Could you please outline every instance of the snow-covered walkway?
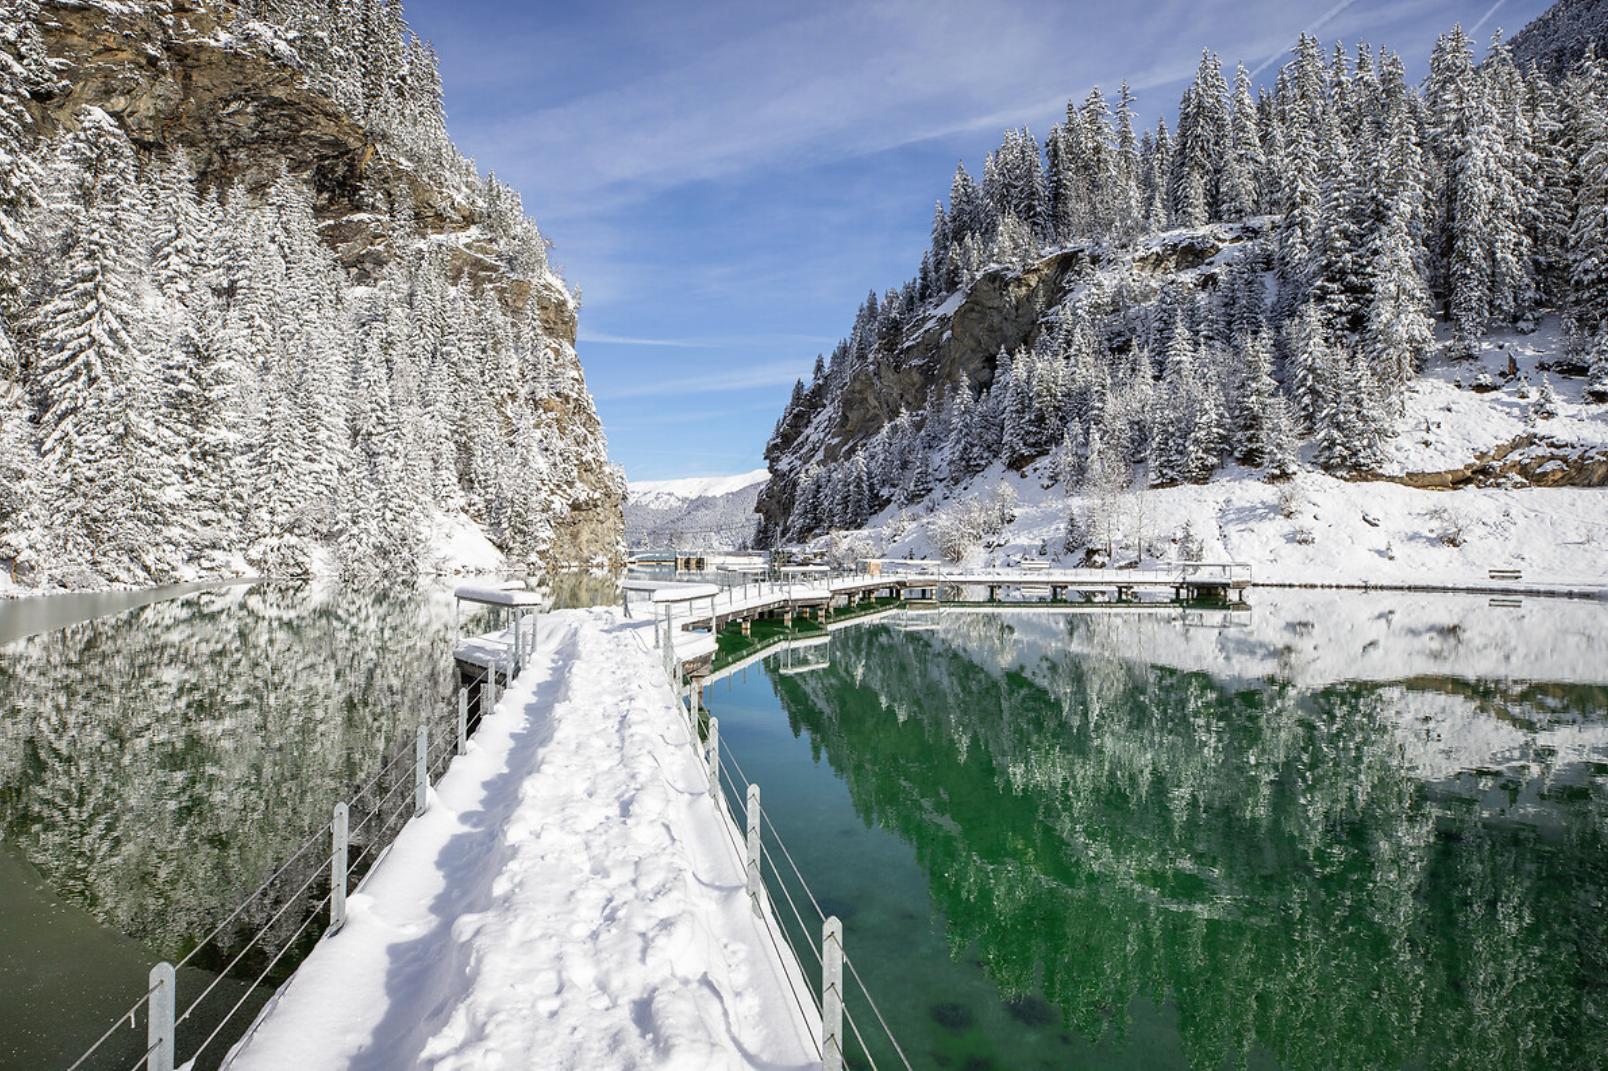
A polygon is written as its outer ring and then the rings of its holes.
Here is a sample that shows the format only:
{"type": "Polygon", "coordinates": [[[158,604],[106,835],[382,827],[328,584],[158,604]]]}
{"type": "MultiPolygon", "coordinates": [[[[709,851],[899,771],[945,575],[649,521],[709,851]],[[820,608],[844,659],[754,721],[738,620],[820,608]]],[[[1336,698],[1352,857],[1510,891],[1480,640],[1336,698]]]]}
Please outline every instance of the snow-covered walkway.
{"type": "Polygon", "coordinates": [[[561,611],[542,618],[538,655],[432,791],[428,812],[408,825],[350,905],[346,928],[319,944],[237,1056],[236,1071],[453,1069],[798,1068],[820,1065],[813,1033],[794,996],[796,963],[783,964],[747,903],[741,862],[707,790],[707,776],[649,645],[652,623],[625,621],[616,610],[561,611]]]}

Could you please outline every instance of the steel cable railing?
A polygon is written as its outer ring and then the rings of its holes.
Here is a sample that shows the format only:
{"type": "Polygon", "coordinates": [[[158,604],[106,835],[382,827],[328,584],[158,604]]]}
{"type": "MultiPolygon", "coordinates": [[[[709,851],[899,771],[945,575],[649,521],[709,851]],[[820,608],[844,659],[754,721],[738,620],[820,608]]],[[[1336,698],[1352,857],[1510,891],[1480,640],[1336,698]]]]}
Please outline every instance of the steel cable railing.
{"type": "MultiPolygon", "coordinates": [[[[124,1014],[116,1019],[103,1035],[86,1050],[66,1071],[76,1071],[122,1026],[125,1020],[133,1022],[137,1013],[160,988],[153,984],[124,1014]]],[[[142,1060],[149,1056],[149,1051],[142,1060]]]]}
{"type": "MultiPolygon", "coordinates": [[[[163,997],[169,1019],[160,1037],[155,1023],[151,1024],[152,1041],[131,1068],[152,1067],[154,1057],[164,1049],[163,1066],[172,1058],[176,1028],[201,1014],[203,1005],[256,951],[268,959],[245,989],[197,1048],[182,1062],[193,1067],[316,924],[326,916],[336,892],[334,887],[310,904],[307,898],[321,879],[329,881],[335,850],[308,858],[321,840],[330,845],[333,827],[329,822],[307,836],[279,866],[172,966],[160,965],[168,972],[166,986],[173,987],[178,969],[200,966],[195,961],[210,948],[222,953],[220,969],[207,968],[213,977],[178,1015],[171,991],[163,997]],[[280,900],[270,892],[299,866],[311,868],[310,873],[251,934],[225,941],[220,940],[247,912],[266,901],[280,900]],[[298,907],[305,916],[298,927],[280,942],[269,937],[298,907]]],[[[349,796],[367,813],[345,834],[351,839],[369,828],[362,849],[341,873],[343,889],[371,856],[383,855],[395,831],[405,824],[417,803],[407,795],[395,809],[388,806],[404,789],[415,788],[419,759],[416,739],[393,754],[349,796]],[[416,771],[415,777],[400,776],[376,799],[371,798],[400,767],[416,771]],[[412,767],[402,766],[411,756],[415,760],[412,767]]],[[[447,717],[428,720],[422,725],[429,737],[422,763],[425,782],[433,784],[448,769],[457,750],[456,728],[440,731],[456,721],[457,710],[447,717]]],[[[68,1071],[81,1071],[126,1024],[136,1028],[139,1009],[149,1007],[153,1017],[160,1010],[153,999],[165,985],[154,980],[148,990],[69,1066],[68,1071]]]]}
{"type": "MultiPolygon", "coordinates": [[[[770,860],[770,870],[776,874],[775,886],[780,889],[808,947],[818,964],[824,964],[822,952],[809,937],[815,928],[807,923],[784,878],[784,872],[767,844],[761,838],[760,847],[761,858],[770,860]]],[[[759,815],[764,827],[769,829],[772,841],[780,848],[787,865],[816,914],[819,924],[824,924],[827,916],[780,835],[765,808],[759,807],[759,815]]],[[[845,953],[843,960],[903,1066],[908,1070],[911,1066],[897,1039],[849,956],[845,953]]],[[[729,749],[721,748],[718,759],[726,780],[735,788],[753,784],[729,749]]],[[[850,1011],[845,1006],[844,1013],[867,1060],[874,1071],[878,1068],[875,1059],[850,1011]]],[[[740,856],[744,853],[728,823],[728,831],[740,856]]],[[[821,1004],[812,990],[810,995],[817,1012],[821,1013],[821,1004]]],[[[784,928],[778,927],[791,947],[795,944],[787,936],[784,928]]]]}

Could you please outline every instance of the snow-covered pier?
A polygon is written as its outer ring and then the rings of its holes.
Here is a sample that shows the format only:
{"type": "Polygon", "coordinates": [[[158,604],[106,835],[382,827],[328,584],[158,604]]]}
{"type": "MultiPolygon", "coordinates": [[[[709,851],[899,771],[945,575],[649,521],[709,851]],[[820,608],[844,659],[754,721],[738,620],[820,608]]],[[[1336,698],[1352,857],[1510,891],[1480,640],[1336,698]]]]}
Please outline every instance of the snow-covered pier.
{"type": "Polygon", "coordinates": [[[627,597],[633,592],[651,594],[656,623],[663,609],[665,624],[718,631],[721,624],[739,621],[747,632],[749,622],[762,617],[780,617],[788,624],[798,615],[824,617],[828,610],[856,607],[866,600],[887,599],[937,604],[946,589],[985,589],[987,602],[996,601],[1005,592],[1047,595],[1051,602],[1131,602],[1148,593],[1186,602],[1206,597],[1239,601],[1252,582],[1252,567],[1244,563],[1189,563],[1153,570],[1053,569],[1024,565],[1008,568],[946,570],[931,563],[894,563],[892,569],[879,562],[864,571],[839,576],[799,569],[784,571],[781,580],[734,576],[726,586],[652,581],[626,581],[627,597]]]}
{"type": "Polygon", "coordinates": [[[792,952],[773,943],[768,898],[756,914],[739,834],[711,782],[691,724],[666,683],[650,623],[612,609],[542,613],[536,642],[463,754],[428,791],[428,807],[406,826],[360,890],[348,899],[345,925],[318,945],[243,1042],[231,1065],[234,1071],[506,1067],[597,1068],[605,1067],[812,1068],[821,1066],[820,1019],[792,952]]]}

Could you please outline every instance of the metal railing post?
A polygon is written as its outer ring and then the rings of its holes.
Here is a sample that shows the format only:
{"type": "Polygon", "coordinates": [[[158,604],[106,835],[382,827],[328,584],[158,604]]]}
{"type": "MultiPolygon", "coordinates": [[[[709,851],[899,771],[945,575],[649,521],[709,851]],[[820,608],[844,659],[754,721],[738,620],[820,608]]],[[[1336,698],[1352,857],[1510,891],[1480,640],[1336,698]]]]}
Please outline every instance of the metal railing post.
{"type": "Polygon", "coordinates": [[[747,795],[746,820],[747,824],[746,865],[747,891],[755,916],[762,915],[761,828],[761,794],[758,784],[749,784],[747,795]]]}
{"type": "Polygon", "coordinates": [[[711,799],[716,799],[719,788],[719,727],[718,718],[711,716],[709,720],[708,749],[708,771],[709,775],[708,792],[711,799]]]}
{"type": "Polygon", "coordinates": [[[522,614],[515,611],[513,625],[514,634],[511,654],[513,660],[510,674],[516,677],[521,670],[523,659],[524,636],[522,629],[522,614]]]}
{"type": "Polygon", "coordinates": [[[481,718],[489,717],[494,705],[494,688],[488,670],[488,675],[481,683],[481,718]]]}
{"type": "Polygon", "coordinates": [[[332,826],[331,886],[330,919],[327,934],[334,934],[344,925],[346,915],[349,829],[349,807],[344,801],[334,804],[332,826]]]}
{"type": "Polygon", "coordinates": [[[148,1055],[146,1063],[147,1071],[173,1071],[175,1056],[176,980],[173,965],[162,961],[149,972],[150,993],[148,1003],[148,1055]]]}
{"type": "Polygon", "coordinates": [[[467,747],[468,705],[469,694],[467,687],[460,687],[458,694],[458,707],[456,723],[456,755],[461,756],[466,755],[467,747]]]}
{"type": "Polygon", "coordinates": [[[843,955],[841,922],[835,915],[825,920],[822,942],[822,1071],[843,1071],[843,1006],[842,983],[843,955]]]}
{"type": "Polygon", "coordinates": [[[421,815],[426,811],[428,789],[429,785],[427,764],[428,744],[428,729],[426,725],[419,725],[416,734],[416,786],[415,815],[421,815]]]}

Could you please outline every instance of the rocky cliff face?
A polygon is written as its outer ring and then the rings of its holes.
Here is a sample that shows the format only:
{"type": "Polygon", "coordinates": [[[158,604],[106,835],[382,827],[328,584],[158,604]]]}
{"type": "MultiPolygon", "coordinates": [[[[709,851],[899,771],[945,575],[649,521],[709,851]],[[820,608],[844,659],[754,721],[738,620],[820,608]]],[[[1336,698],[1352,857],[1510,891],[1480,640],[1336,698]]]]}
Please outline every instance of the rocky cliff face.
{"type": "Polygon", "coordinates": [[[764,526],[775,532],[787,532],[801,474],[812,465],[828,466],[862,447],[904,412],[923,425],[936,422],[941,409],[962,384],[974,396],[985,394],[994,383],[1000,355],[1033,350],[1047,330],[1056,329],[1055,309],[1070,300],[1083,283],[1120,287],[1153,301],[1165,284],[1181,283],[1181,292],[1215,288],[1226,250],[1264,237],[1262,221],[1167,235],[1118,258],[1102,247],[1082,246],[1061,250],[1023,268],[995,265],[925,318],[909,326],[895,343],[874,348],[868,362],[849,371],[839,382],[823,384],[825,397],[819,408],[790,408],[766,452],[772,475],[756,506],[764,526]]]}
{"type": "Polygon", "coordinates": [[[931,413],[962,383],[975,394],[993,383],[998,354],[1033,345],[1042,329],[1042,314],[1077,277],[1091,268],[1088,252],[1078,249],[1056,254],[1018,273],[1002,267],[984,274],[959,298],[911,329],[897,347],[876,351],[871,362],[849,374],[834,397],[816,414],[796,410],[785,419],[765,456],[773,473],[756,506],[765,524],[783,531],[797,492],[796,479],[811,463],[830,464],[868,440],[902,413],[931,413]]]}
{"type": "Polygon", "coordinates": [[[402,140],[377,135],[326,91],[329,39],[251,17],[239,6],[220,0],[156,0],[147,4],[43,0],[36,19],[58,83],[35,90],[27,104],[39,142],[75,125],[86,104],[107,111],[151,160],[184,149],[202,193],[241,189],[260,196],[284,173],[302,179],[312,191],[319,238],[334,254],[354,287],[379,284],[398,255],[423,243],[445,252],[450,282],[477,294],[491,290],[509,314],[539,321],[545,340],[552,396],[540,399],[535,417],[552,471],[545,488],[554,539],[544,559],[558,564],[618,560],[623,547],[624,476],[607,459],[601,427],[575,354],[576,307],[563,281],[517,245],[534,234],[500,234],[482,182],[448,144],[445,155],[459,167],[416,159],[402,140]]]}

